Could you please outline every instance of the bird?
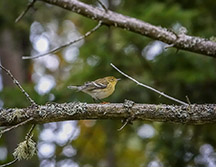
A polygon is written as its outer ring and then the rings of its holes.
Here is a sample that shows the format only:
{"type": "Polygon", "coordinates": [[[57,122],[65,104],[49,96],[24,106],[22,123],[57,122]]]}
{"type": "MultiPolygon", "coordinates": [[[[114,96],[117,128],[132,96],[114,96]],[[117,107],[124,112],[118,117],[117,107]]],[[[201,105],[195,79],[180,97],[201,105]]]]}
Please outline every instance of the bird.
{"type": "Polygon", "coordinates": [[[109,96],[115,91],[115,87],[117,83],[120,79],[117,79],[113,76],[107,76],[107,77],[96,79],[98,80],[92,81],[87,82],[80,86],[69,86],[66,88],[74,90],[81,91],[89,95],[93,98],[94,101],[101,101],[101,99],[107,98],[109,96]]]}

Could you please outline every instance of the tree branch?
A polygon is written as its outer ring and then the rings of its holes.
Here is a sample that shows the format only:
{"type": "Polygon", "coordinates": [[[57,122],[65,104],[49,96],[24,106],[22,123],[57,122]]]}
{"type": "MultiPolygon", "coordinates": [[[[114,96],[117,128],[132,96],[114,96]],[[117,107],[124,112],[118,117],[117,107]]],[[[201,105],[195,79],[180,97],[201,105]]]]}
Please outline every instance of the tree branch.
{"type": "Polygon", "coordinates": [[[101,27],[102,23],[100,20],[99,23],[92,29],[83,35],[72,41],[59,47],[53,49],[45,53],[39,55],[33,56],[23,56],[22,59],[34,59],[39,58],[43,56],[45,56],[49,54],[53,53],[53,54],[60,50],[73,44],[79,41],[84,39],[90,35],[101,27]]]}
{"type": "Polygon", "coordinates": [[[29,101],[31,104],[32,105],[36,105],[36,103],[34,101],[29,95],[23,88],[20,84],[15,78],[10,71],[0,64],[0,68],[5,71],[8,76],[10,76],[10,77],[12,80],[15,85],[16,83],[16,85],[26,97],[29,101]]]}
{"type": "Polygon", "coordinates": [[[17,162],[18,160],[19,159],[15,159],[5,164],[0,165],[0,167],[4,167],[9,166],[17,162]]]}
{"type": "Polygon", "coordinates": [[[189,51],[196,53],[202,54],[216,58],[216,42],[202,38],[198,37],[190,36],[183,33],[177,34],[173,32],[159,26],[155,26],[138,19],[127,16],[108,10],[104,11],[104,10],[97,7],[92,6],[76,0],[41,0],[47,3],[52,4],[79,14],[94,20],[101,20],[105,24],[125,29],[151,38],[157,40],[164,42],[178,49],[189,51]]]}
{"type": "Polygon", "coordinates": [[[17,109],[18,108],[2,109],[0,111],[0,126],[9,126],[13,125],[18,124],[32,117],[33,120],[27,123],[35,124],[51,122],[70,120],[75,120],[98,119],[127,119],[133,116],[133,120],[143,120],[164,122],[193,124],[197,124],[216,123],[216,104],[209,104],[197,105],[195,104],[186,106],[184,105],[168,105],[138,104],[134,104],[130,109],[123,103],[97,104],[89,104],[77,102],[72,103],[64,103],[60,104],[56,103],[48,103],[45,105],[31,106],[27,108],[17,109]],[[14,113],[16,116],[15,118],[14,113]]]}
{"type": "Polygon", "coordinates": [[[123,75],[134,82],[138,85],[139,85],[146,88],[159,94],[162,96],[164,96],[164,97],[174,101],[180,104],[184,105],[188,105],[188,104],[182,101],[168,95],[163,92],[160,91],[152,87],[145,84],[139,82],[130,76],[126,74],[120,70],[114,65],[111,63],[110,65],[116,70],[123,75]]]}
{"type": "Polygon", "coordinates": [[[29,3],[24,11],[16,18],[15,23],[19,22],[21,20],[31,7],[33,7],[35,2],[37,1],[35,0],[33,0],[30,2],[29,3]]]}
{"type": "Polygon", "coordinates": [[[23,125],[27,123],[28,123],[28,122],[33,120],[32,116],[31,118],[28,119],[23,122],[20,122],[20,123],[5,129],[1,130],[0,131],[0,135],[1,135],[13,129],[18,128],[18,127],[23,125]]]}

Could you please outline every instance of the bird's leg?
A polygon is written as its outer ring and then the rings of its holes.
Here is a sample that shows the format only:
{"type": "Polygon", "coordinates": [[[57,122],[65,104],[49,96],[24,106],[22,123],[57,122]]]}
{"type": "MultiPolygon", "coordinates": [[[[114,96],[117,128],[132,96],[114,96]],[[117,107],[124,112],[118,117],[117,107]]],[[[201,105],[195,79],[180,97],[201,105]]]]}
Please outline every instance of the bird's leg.
{"type": "Polygon", "coordinates": [[[100,104],[106,104],[110,102],[107,102],[100,100],[102,99],[97,98],[93,98],[93,100],[95,103],[100,102],[100,104]]]}
{"type": "Polygon", "coordinates": [[[99,102],[101,103],[104,102],[99,99],[97,98],[92,98],[94,102],[94,103],[98,103],[99,102]]]}
{"type": "Polygon", "coordinates": [[[97,104],[97,102],[95,98],[92,98],[95,104],[96,102],[97,104]]]}
{"type": "Polygon", "coordinates": [[[100,99],[96,99],[101,103],[102,103],[104,102],[100,99]]]}
{"type": "Polygon", "coordinates": [[[106,104],[106,102],[102,101],[102,100],[97,98],[96,100],[99,102],[101,103],[99,104],[106,104]]]}
{"type": "Polygon", "coordinates": [[[103,101],[99,99],[101,105],[102,104],[107,104],[111,102],[109,102],[103,101]]]}

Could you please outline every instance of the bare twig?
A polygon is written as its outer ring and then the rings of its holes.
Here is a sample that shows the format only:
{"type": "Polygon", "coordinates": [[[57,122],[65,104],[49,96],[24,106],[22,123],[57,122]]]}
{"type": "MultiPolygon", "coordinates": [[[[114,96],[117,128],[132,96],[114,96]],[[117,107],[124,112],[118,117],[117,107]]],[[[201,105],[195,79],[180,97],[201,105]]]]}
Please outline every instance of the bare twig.
{"type": "Polygon", "coordinates": [[[87,37],[97,30],[97,29],[101,27],[102,23],[102,21],[98,21],[100,22],[92,29],[86,33],[82,36],[81,36],[73,41],[70,42],[66,44],[56,48],[52,50],[42,54],[34,56],[23,56],[22,59],[33,59],[37,58],[53,53],[55,53],[60,50],[73,44],[87,37]]]}
{"type": "Polygon", "coordinates": [[[188,96],[186,96],[187,101],[190,106],[191,104],[190,100],[188,96]]]}
{"type": "Polygon", "coordinates": [[[21,20],[26,13],[27,13],[30,8],[34,6],[34,3],[37,1],[35,0],[31,0],[33,1],[29,2],[25,10],[16,18],[15,23],[16,23],[21,20]]]}
{"type": "Polygon", "coordinates": [[[166,49],[174,47],[174,44],[169,44],[171,45],[167,45],[163,48],[166,49]]]}
{"type": "Polygon", "coordinates": [[[0,133],[1,135],[11,130],[23,125],[27,123],[32,120],[34,119],[32,117],[18,124],[8,128],[1,130],[0,133]]]}
{"type": "Polygon", "coordinates": [[[0,165],[0,167],[4,167],[9,166],[13,164],[19,160],[17,158],[12,161],[2,165],[0,165]]]}
{"type": "Polygon", "coordinates": [[[31,98],[28,94],[22,87],[19,83],[14,77],[11,73],[10,71],[0,64],[0,68],[1,68],[10,76],[14,83],[15,84],[19,87],[22,92],[30,102],[32,105],[36,105],[36,104],[31,98]]]}
{"type": "Polygon", "coordinates": [[[120,73],[129,79],[141,86],[151,90],[161,95],[162,96],[163,96],[169,99],[179,103],[183,105],[188,105],[188,104],[182,101],[168,95],[163,92],[161,92],[147,85],[141,83],[136,80],[123,72],[120,70],[115,66],[111,63],[110,65],[120,73]]]}
{"type": "MultiPolygon", "coordinates": [[[[33,131],[36,126],[36,124],[33,124],[30,129],[25,138],[26,139],[26,143],[28,147],[29,147],[29,142],[31,142],[32,135],[31,135],[33,131]]],[[[31,148],[29,148],[29,149],[30,149],[31,148]]]]}
{"type": "Polygon", "coordinates": [[[105,11],[108,11],[107,7],[99,0],[97,0],[97,1],[105,11]]]}
{"type": "Polygon", "coordinates": [[[26,137],[27,143],[28,141],[31,137],[31,135],[36,125],[37,124],[33,124],[30,129],[26,136],[26,137]]]}
{"type": "Polygon", "coordinates": [[[116,130],[120,131],[127,125],[129,121],[128,120],[127,118],[126,121],[122,122],[125,123],[118,129],[116,130]]]}

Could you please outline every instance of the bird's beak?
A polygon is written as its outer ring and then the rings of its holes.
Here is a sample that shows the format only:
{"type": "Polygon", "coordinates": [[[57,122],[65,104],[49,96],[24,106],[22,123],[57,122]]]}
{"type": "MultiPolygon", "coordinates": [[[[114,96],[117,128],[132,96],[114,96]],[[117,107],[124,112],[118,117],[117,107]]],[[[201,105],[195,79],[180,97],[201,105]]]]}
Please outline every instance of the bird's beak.
{"type": "Polygon", "coordinates": [[[121,79],[122,78],[118,78],[117,81],[120,81],[121,79]]]}

